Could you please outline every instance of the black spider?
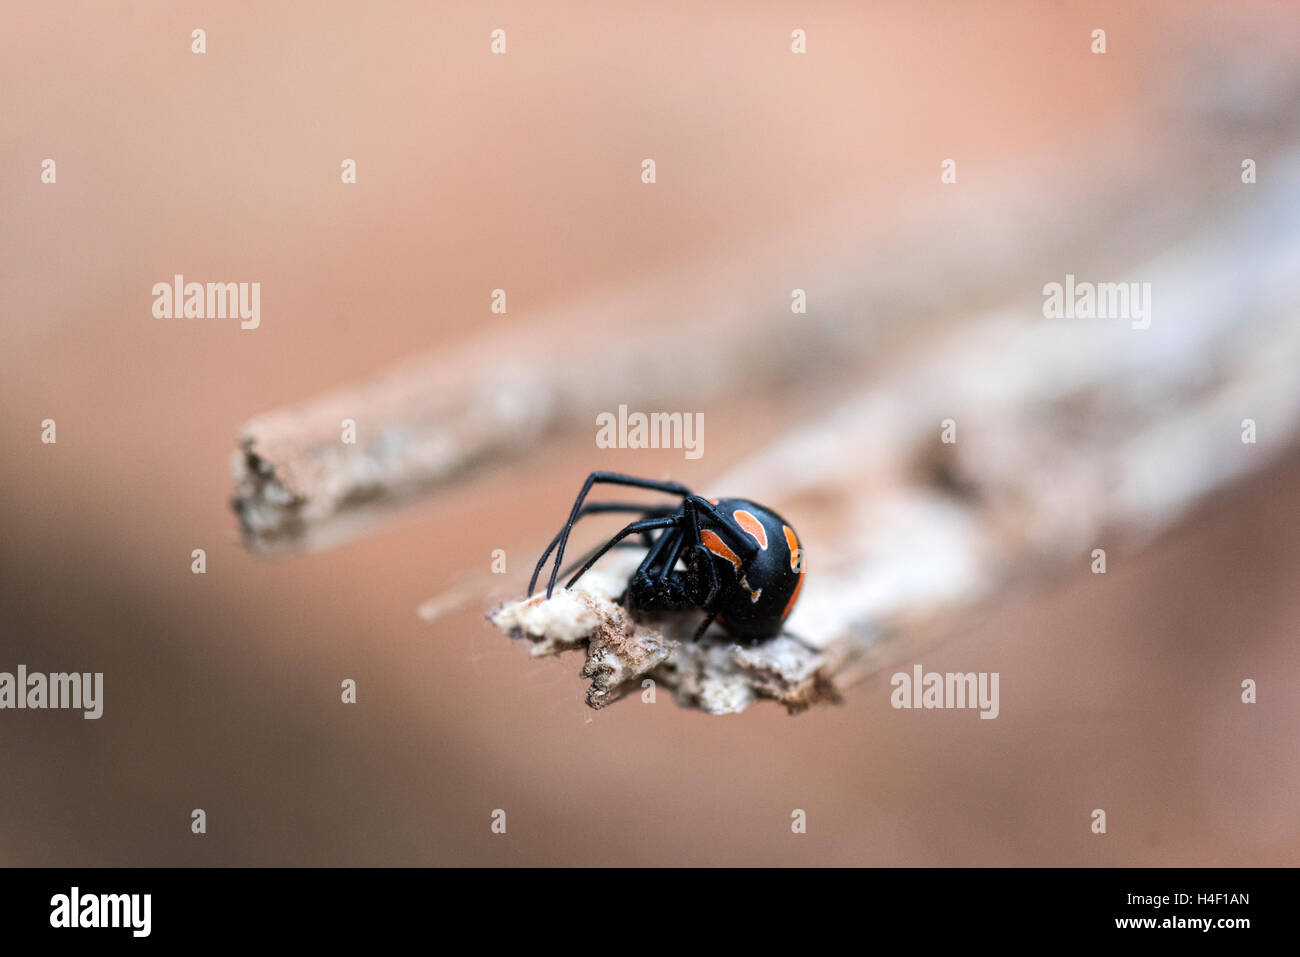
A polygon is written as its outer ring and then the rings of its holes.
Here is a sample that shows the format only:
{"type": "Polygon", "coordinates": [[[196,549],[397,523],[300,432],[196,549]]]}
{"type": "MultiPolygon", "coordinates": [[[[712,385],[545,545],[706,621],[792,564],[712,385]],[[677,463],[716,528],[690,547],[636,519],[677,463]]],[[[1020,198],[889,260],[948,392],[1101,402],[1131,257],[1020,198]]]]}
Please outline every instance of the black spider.
{"type": "Polygon", "coordinates": [[[641,513],[642,517],[632,522],[588,556],[566,585],[571,588],[605,553],[629,536],[640,534],[649,550],[632,576],[620,601],[631,610],[657,612],[699,607],[707,616],[693,636],[698,639],[715,619],[740,643],[755,644],[777,636],[797,600],[803,584],[802,550],[794,529],[778,514],[747,499],[704,499],[680,484],[599,471],[588,476],[564,526],[539,559],[528,588],[530,596],[551,553],[557,553],[545,596],[552,597],[569,535],[577,520],[588,514],[614,512],[641,513]],[[645,488],[681,497],[681,505],[669,506],[603,502],[583,505],[588,493],[599,483],[645,488]]]}

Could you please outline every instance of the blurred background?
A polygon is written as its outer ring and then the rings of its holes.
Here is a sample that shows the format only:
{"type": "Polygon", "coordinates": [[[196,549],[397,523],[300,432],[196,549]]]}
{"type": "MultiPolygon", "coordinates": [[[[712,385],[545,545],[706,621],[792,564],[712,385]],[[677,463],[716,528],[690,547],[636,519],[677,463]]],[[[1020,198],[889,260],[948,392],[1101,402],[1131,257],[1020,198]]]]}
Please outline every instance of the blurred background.
{"type": "MultiPolygon", "coordinates": [[[[1031,320],[1070,261],[1107,262],[1116,280],[1189,236],[1218,236],[1209,212],[1239,200],[1242,156],[1275,171],[1297,156],[1295,8],[1284,3],[1074,3],[719,5],[394,4],[121,4],[12,6],[2,14],[0,319],[0,670],[104,672],[104,718],[54,711],[0,712],[0,864],[15,865],[437,864],[1290,865],[1300,863],[1299,697],[1300,460],[1293,439],[1273,434],[1269,464],[1217,487],[1102,577],[1074,570],[1020,579],[963,615],[914,626],[926,670],[1000,672],[1001,716],[892,710],[887,673],[868,675],[842,702],[793,717],[771,704],[726,719],[631,698],[599,713],[585,707],[577,655],[536,661],[482,620],[495,591],[430,624],[415,609],[505,552],[517,591],[587,472],[606,467],[704,486],[874,379],[870,361],[743,392],[704,398],[707,452],[595,449],[587,413],[516,455],[484,463],[367,532],[328,549],[268,559],[244,548],[231,506],[230,456],[243,422],[414,355],[564,316],[568,303],[650,286],[769,238],[793,256],[831,260],[845,235],[874,257],[907,256],[913,270],[891,313],[953,328],[998,302],[1018,303],[1031,320]],[[261,281],[262,325],[153,319],[151,286],[178,272],[198,281],[261,281]],[[927,237],[1006,251],[1004,269],[971,293],[931,266],[927,237]],[[1114,213],[1157,211],[1119,231],[1040,197],[1086,195],[1114,213]],[[1026,251],[1027,222],[1053,222],[1067,254],[1046,268],[1026,251]],[[979,211],[954,236],[945,188],[979,211]],[[506,317],[487,309],[495,287],[510,290],[506,317]],[[943,158],[958,158],[958,185],[939,183],[943,158]],[[1240,680],[1258,680],[1259,704],[1240,704],[1240,680]],[[507,30],[508,55],[488,53],[493,28],[507,30]],[[1088,831],[1095,807],[1108,810],[1108,835],[1088,831]],[[357,680],[357,705],[339,704],[342,679],[357,680]],[[207,811],[208,834],[190,834],[191,809],[207,811]],[[791,834],[791,809],[807,810],[808,834],[791,834]],[[640,183],[642,158],[656,158],[658,183],[640,183]],[[190,574],[192,549],[207,549],[207,574],[190,574]],[[357,184],[339,183],[342,159],[357,160],[357,184]],[[807,31],[808,54],[790,54],[793,28],[807,31]],[[57,445],[39,442],[44,418],[57,420],[57,445]],[[508,835],[489,830],[495,808],[507,810],[508,835]],[[57,160],[57,184],[40,182],[43,159],[57,160]],[[192,29],[206,29],[207,53],[191,53],[192,29]],[[1108,33],[1104,57],[1088,50],[1097,27],[1108,33]]],[[[644,332],[588,309],[590,342],[644,332]]],[[[1285,201],[1263,171],[1248,201],[1266,209],[1285,201]]],[[[837,337],[857,337],[853,310],[836,312],[837,337]]],[[[1221,234],[1225,257],[1247,239],[1221,234]]]]}

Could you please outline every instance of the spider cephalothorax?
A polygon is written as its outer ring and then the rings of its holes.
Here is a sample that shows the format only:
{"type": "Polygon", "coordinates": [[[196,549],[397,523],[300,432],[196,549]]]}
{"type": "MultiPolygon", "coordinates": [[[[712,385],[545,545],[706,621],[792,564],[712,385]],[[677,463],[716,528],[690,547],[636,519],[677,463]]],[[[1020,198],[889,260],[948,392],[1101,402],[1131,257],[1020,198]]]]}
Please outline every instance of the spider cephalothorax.
{"type": "Polygon", "coordinates": [[[640,535],[648,550],[630,579],[621,601],[631,610],[656,612],[698,608],[707,615],[694,636],[699,637],[716,618],[738,642],[753,644],[775,637],[796,603],[803,584],[803,553],[794,529],[774,511],[744,498],[708,499],[695,495],[681,484],[650,480],[609,472],[594,472],[588,477],[573,506],[568,521],[542,555],[530,580],[529,595],[553,550],[557,554],[546,592],[548,599],[554,591],[569,534],[577,520],[592,513],[627,512],[642,515],[589,555],[566,585],[571,588],[598,559],[629,536],[640,535]],[[583,504],[589,492],[597,482],[661,491],[681,498],[681,505],[662,506],[606,502],[583,504]]]}

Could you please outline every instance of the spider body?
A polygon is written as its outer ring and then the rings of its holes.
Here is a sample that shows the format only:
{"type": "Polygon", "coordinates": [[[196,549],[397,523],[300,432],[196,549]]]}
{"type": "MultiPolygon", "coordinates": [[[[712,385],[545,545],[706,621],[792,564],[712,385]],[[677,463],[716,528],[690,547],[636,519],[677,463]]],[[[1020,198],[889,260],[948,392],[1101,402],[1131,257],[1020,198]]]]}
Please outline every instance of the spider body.
{"type": "Polygon", "coordinates": [[[575,522],[587,514],[624,511],[642,515],[587,557],[568,583],[570,588],[609,550],[635,534],[647,548],[646,555],[631,577],[621,600],[630,610],[652,612],[697,608],[707,615],[695,634],[697,639],[715,619],[740,643],[755,644],[778,636],[801,591],[804,572],[802,550],[794,528],[773,510],[745,498],[705,499],[676,483],[655,481],[607,472],[591,473],[574,503],[567,523],[539,560],[528,589],[530,595],[553,550],[557,554],[546,593],[549,599],[555,586],[569,534],[575,522]],[[681,505],[661,506],[606,502],[583,504],[594,483],[613,484],[657,490],[680,497],[681,505]]]}

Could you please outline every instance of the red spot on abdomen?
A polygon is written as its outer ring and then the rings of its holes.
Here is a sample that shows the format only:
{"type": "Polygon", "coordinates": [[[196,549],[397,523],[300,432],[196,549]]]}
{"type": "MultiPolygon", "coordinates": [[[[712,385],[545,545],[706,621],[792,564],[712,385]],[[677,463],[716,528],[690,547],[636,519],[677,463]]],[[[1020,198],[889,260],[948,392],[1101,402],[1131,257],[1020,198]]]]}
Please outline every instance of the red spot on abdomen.
{"type": "Polygon", "coordinates": [[[701,542],[711,553],[728,561],[733,565],[738,576],[741,571],[741,560],[721,539],[713,530],[701,530],[701,542]]]}
{"type": "Polygon", "coordinates": [[[761,550],[767,550],[768,544],[766,529],[753,514],[746,510],[738,509],[733,512],[733,518],[742,529],[757,541],[761,550]]]}
{"type": "Polygon", "coordinates": [[[783,525],[783,529],[789,552],[790,568],[797,573],[801,572],[801,567],[802,557],[800,553],[800,549],[799,542],[795,533],[788,525],[783,525]]]}

